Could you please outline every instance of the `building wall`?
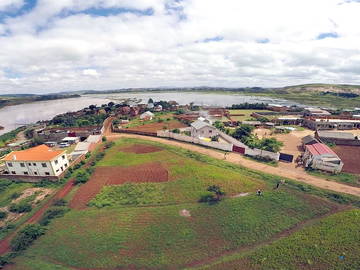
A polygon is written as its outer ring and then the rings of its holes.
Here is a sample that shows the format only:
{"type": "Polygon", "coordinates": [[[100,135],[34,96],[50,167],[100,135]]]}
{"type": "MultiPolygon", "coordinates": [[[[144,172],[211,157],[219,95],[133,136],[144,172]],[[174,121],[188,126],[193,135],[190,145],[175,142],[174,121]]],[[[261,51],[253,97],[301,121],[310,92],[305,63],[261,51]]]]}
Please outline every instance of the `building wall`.
{"type": "Polygon", "coordinates": [[[197,130],[193,127],[191,127],[191,136],[194,137],[200,137],[211,138],[211,137],[219,135],[219,133],[216,128],[208,126],[202,128],[198,130],[197,130]]]}
{"type": "Polygon", "coordinates": [[[59,155],[59,156],[51,161],[20,161],[16,160],[12,161],[6,161],[6,165],[9,175],[36,176],[34,177],[58,176],[62,174],[69,166],[69,162],[66,154],[59,155]]]}

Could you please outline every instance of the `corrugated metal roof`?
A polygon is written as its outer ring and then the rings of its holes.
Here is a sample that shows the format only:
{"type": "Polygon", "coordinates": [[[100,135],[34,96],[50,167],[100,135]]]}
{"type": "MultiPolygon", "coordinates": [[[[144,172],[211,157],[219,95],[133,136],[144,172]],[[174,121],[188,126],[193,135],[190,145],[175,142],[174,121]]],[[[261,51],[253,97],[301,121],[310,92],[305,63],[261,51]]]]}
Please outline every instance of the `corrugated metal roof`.
{"type": "Polygon", "coordinates": [[[198,120],[194,122],[190,125],[197,130],[198,130],[202,128],[207,126],[212,127],[211,125],[203,121],[199,120],[198,120]]]}
{"type": "Polygon", "coordinates": [[[319,143],[315,143],[315,144],[305,146],[311,154],[315,156],[322,155],[327,155],[325,154],[337,156],[335,152],[328,147],[327,145],[319,143]]]}
{"type": "Polygon", "coordinates": [[[344,132],[340,132],[322,131],[317,131],[319,137],[322,138],[326,138],[343,139],[354,140],[355,138],[355,137],[352,133],[344,132]]]}
{"type": "Polygon", "coordinates": [[[304,143],[305,145],[310,143],[313,142],[318,142],[312,135],[308,135],[302,138],[303,145],[304,143]]]}

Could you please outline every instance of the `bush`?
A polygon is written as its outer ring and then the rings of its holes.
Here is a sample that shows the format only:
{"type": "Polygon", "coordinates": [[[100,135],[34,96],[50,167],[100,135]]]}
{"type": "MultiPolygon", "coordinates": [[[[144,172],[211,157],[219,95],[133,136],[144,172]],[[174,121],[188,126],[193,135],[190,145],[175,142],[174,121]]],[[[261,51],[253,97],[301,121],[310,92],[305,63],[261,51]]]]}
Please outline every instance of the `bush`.
{"type": "Polygon", "coordinates": [[[63,199],[58,199],[54,201],[53,204],[55,206],[65,206],[67,203],[68,202],[63,199]]]}
{"type": "Polygon", "coordinates": [[[55,218],[62,217],[65,213],[69,211],[69,208],[63,207],[59,207],[55,208],[51,208],[46,211],[43,216],[39,222],[39,224],[43,226],[47,226],[50,222],[51,220],[55,218]]]}
{"type": "Polygon", "coordinates": [[[31,204],[25,202],[21,202],[18,204],[11,204],[9,208],[9,211],[11,212],[20,213],[29,212],[33,209],[32,208],[31,204]]]}
{"type": "Polygon", "coordinates": [[[16,199],[20,197],[22,193],[17,192],[13,192],[15,193],[12,193],[10,197],[12,200],[16,199]]]}
{"type": "Polygon", "coordinates": [[[106,142],[107,140],[107,139],[104,135],[102,138],[102,142],[106,142]]]}
{"type": "Polygon", "coordinates": [[[34,184],[35,187],[46,187],[51,186],[55,184],[55,182],[48,179],[42,179],[41,181],[34,184]]]}
{"type": "Polygon", "coordinates": [[[91,153],[89,151],[87,154],[86,152],[85,158],[87,159],[91,157],[91,153]]]}
{"type": "Polygon", "coordinates": [[[85,183],[89,180],[89,176],[87,172],[82,170],[78,172],[77,173],[75,177],[75,184],[80,184],[85,183]]]}
{"type": "Polygon", "coordinates": [[[17,234],[11,241],[10,245],[12,250],[15,251],[19,251],[24,250],[32,244],[32,242],[45,233],[45,228],[37,224],[28,224],[30,225],[26,225],[26,227],[19,232],[17,234]]]}
{"type": "Polygon", "coordinates": [[[180,133],[180,129],[176,128],[177,129],[173,129],[172,132],[178,134],[180,133]]]}
{"type": "Polygon", "coordinates": [[[7,216],[7,212],[1,211],[0,212],[0,220],[3,219],[5,219],[7,216]]]}
{"type": "Polygon", "coordinates": [[[115,143],[113,142],[107,142],[104,147],[106,149],[108,149],[112,147],[112,145],[113,147],[115,143]]]}

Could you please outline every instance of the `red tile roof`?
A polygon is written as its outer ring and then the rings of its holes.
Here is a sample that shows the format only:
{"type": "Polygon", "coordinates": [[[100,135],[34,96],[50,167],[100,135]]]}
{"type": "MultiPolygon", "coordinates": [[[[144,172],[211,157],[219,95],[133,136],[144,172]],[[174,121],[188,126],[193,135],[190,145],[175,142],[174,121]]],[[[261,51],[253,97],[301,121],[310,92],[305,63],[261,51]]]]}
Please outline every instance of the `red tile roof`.
{"type": "Polygon", "coordinates": [[[314,144],[305,146],[312,155],[321,155],[328,154],[337,156],[335,152],[328,147],[327,145],[320,143],[316,143],[314,144]]]}
{"type": "Polygon", "coordinates": [[[49,147],[45,145],[41,145],[25,150],[18,151],[14,151],[7,155],[3,160],[8,161],[50,161],[56,157],[64,153],[65,151],[54,150],[49,147]]]}

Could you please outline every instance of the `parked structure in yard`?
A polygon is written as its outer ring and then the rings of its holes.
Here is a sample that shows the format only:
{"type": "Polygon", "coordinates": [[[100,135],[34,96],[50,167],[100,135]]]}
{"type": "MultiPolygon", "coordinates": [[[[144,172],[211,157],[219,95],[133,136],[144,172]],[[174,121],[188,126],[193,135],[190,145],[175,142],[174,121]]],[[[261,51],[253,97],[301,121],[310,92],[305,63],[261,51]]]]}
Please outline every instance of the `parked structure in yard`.
{"type": "Polygon", "coordinates": [[[197,120],[191,124],[191,137],[194,137],[199,138],[197,137],[211,138],[211,137],[219,135],[219,134],[218,130],[207,122],[199,120],[197,120]]]}
{"type": "Polygon", "coordinates": [[[140,119],[143,120],[153,120],[151,119],[155,116],[154,115],[152,112],[148,111],[140,115],[140,119]]]}
{"type": "Polygon", "coordinates": [[[325,143],[333,143],[337,145],[345,145],[360,146],[360,140],[351,133],[345,132],[340,132],[322,131],[318,131],[315,133],[315,137],[321,141],[325,143]]]}
{"type": "Polygon", "coordinates": [[[66,143],[70,145],[78,143],[80,140],[78,137],[64,137],[66,138],[62,139],[62,143],[66,143]]]}
{"type": "Polygon", "coordinates": [[[59,176],[68,168],[69,164],[66,152],[62,151],[54,150],[45,145],[40,145],[26,150],[16,151],[12,152],[3,158],[3,161],[5,161],[6,167],[6,174],[10,175],[21,176],[43,177],[54,176],[59,176]]]}
{"type": "Polygon", "coordinates": [[[317,169],[333,173],[340,173],[344,164],[334,151],[330,149],[327,145],[320,143],[311,144],[305,145],[305,152],[303,156],[303,160],[305,167],[310,167],[314,169],[317,169]]]}
{"type": "Polygon", "coordinates": [[[310,128],[308,129],[317,130],[329,130],[334,129],[345,130],[360,129],[360,119],[345,119],[325,118],[305,118],[303,122],[303,126],[310,128]]]}

